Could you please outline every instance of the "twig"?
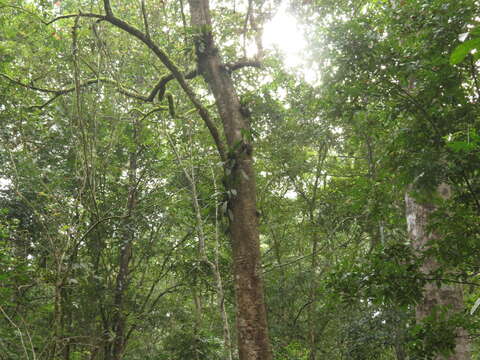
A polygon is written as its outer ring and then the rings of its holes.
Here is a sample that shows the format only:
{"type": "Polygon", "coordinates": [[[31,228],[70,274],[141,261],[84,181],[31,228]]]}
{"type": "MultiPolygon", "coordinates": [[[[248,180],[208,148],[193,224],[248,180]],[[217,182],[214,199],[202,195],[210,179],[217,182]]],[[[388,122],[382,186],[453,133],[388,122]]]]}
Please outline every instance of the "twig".
{"type": "Polygon", "coordinates": [[[146,12],[145,1],[143,0],[141,0],[141,7],[142,15],[144,23],[145,33],[148,39],[150,39],[151,38],[150,34],[148,21],[146,12]]]}
{"type": "Polygon", "coordinates": [[[45,23],[46,25],[50,25],[55,22],[60,20],[65,19],[80,17],[96,18],[101,20],[105,20],[106,17],[103,15],[92,13],[83,13],[79,12],[78,14],[69,14],[60,16],[53,19],[45,23]]]}
{"type": "Polygon", "coordinates": [[[183,0],[180,0],[180,9],[182,21],[184,32],[184,38],[185,46],[187,47],[188,45],[187,24],[186,18],[184,10],[184,5],[183,0]]]}
{"type": "Polygon", "coordinates": [[[0,6],[0,9],[6,8],[10,8],[18,10],[26,13],[36,18],[41,22],[44,24],[47,24],[39,15],[24,8],[20,6],[10,5],[12,4],[8,4],[0,6]]]}
{"type": "MultiPolygon", "coordinates": [[[[155,87],[152,90],[148,98],[149,100],[153,101],[153,100],[157,94],[160,101],[162,101],[164,97],[166,90],[166,86],[168,82],[175,79],[175,77],[172,73],[162,77],[155,87]]],[[[261,68],[262,66],[261,62],[254,60],[245,59],[237,62],[223,65],[224,69],[230,72],[238,70],[245,67],[252,67],[261,68]]],[[[195,69],[188,72],[184,75],[184,78],[189,80],[194,78],[200,75],[199,70],[195,69]]]]}
{"type": "Polygon", "coordinates": [[[247,28],[250,16],[251,16],[253,0],[249,0],[248,3],[247,13],[246,14],[243,27],[243,49],[245,57],[246,57],[246,46],[247,32],[247,28]]]}
{"type": "Polygon", "coordinates": [[[297,313],[297,315],[295,317],[293,324],[296,325],[296,323],[301,314],[305,308],[306,308],[313,303],[313,300],[309,300],[308,302],[303,305],[297,313]]]}
{"type": "MultiPolygon", "coordinates": [[[[94,84],[101,83],[105,83],[117,86],[120,93],[126,96],[140,100],[149,102],[148,97],[143,96],[133,91],[136,90],[128,90],[122,85],[116,81],[108,78],[101,77],[99,78],[89,79],[79,83],[80,88],[94,84]]],[[[67,88],[57,89],[52,89],[39,87],[32,84],[26,84],[18,80],[12,78],[5,74],[1,73],[0,72],[0,76],[6,79],[12,83],[23,87],[29,89],[40,92],[54,94],[56,97],[70,93],[76,90],[75,85],[67,88]]],[[[50,98],[49,102],[54,101],[50,98]]]]}
{"type": "MultiPolygon", "coordinates": [[[[152,303],[150,309],[151,310],[155,307],[159,300],[164,296],[175,291],[176,288],[186,285],[184,283],[180,283],[175,285],[174,285],[166,289],[158,295],[152,303]]],[[[128,341],[131,335],[136,329],[137,328],[139,323],[135,322],[136,323],[133,323],[131,327],[127,333],[125,337],[125,343],[128,341]]]]}
{"type": "MultiPolygon", "coordinates": [[[[161,95],[165,93],[165,86],[171,80],[176,79],[194,106],[210,132],[222,161],[226,161],[226,155],[225,146],[220,136],[220,134],[206,107],[203,106],[191,88],[185,80],[199,75],[195,69],[184,75],[180,70],[164,51],[153,42],[149,36],[126,22],[114,16],[111,5],[109,0],[104,0],[104,5],[105,15],[90,13],[83,13],[64,15],[56,18],[48,22],[50,24],[61,19],[66,19],[76,17],[88,17],[106,21],[135,37],[146,45],[159,59],[171,73],[162,78],[147,97],[125,90],[117,81],[103,78],[87,80],[82,86],[88,85],[102,81],[108,83],[114,84],[119,87],[118,91],[129,97],[135,98],[147,102],[153,102],[153,100],[158,93],[161,95]]],[[[52,93],[56,95],[63,94],[74,91],[75,87],[61,90],[48,89],[44,89],[24,84],[9,78],[11,81],[28,88],[39,91],[52,93]]],[[[245,60],[231,65],[224,65],[226,70],[233,71],[246,66],[254,66],[259,67],[260,63],[256,61],[249,61],[245,60]]],[[[47,103],[51,103],[54,99],[50,99],[47,103]]],[[[41,107],[48,105],[44,103],[41,107]]],[[[7,76],[2,74],[5,78],[7,76]]]]}
{"type": "Polygon", "coordinates": [[[4,316],[8,321],[17,331],[20,337],[22,347],[25,353],[26,359],[30,359],[27,348],[24,341],[22,332],[18,325],[17,326],[4,310],[0,305],[0,310],[4,316]]]}
{"type": "Polygon", "coordinates": [[[173,75],[189,99],[195,107],[200,116],[209,130],[212,137],[216,145],[216,147],[222,161],[226,161],[226,153],[225,146],[221,138],[218,130],[210,115],[209,111],[202,104],[186,81],[184,76],[178,67],[170,58],[165,51],[159,47],[143,33],[135,27],[116,17],[113,14],[109,0],[104,0],[104,6],[106,14],[105,20],[118,28],[123,30],[141,41],[150,49],[173,75]]]}

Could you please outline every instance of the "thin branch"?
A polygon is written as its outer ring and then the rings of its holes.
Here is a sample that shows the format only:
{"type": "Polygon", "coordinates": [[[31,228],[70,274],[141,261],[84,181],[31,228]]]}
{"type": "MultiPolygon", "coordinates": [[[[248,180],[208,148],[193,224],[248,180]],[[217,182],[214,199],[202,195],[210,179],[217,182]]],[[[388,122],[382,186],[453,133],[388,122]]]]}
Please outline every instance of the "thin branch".
{"type": "MultiPolygon", "coordinates": [[[[185,284],[184,283],[181,283],[174,285],[166,289],[158,295],[152,303],[150,308],[150,312],[154,309],[159,300],[164,296],[170,293],[173,293],[178,287],[185,286],[185,284]]],[[[132,325],[127,333],[125,337],[125,343],[128,341],[133,331],[135,331],[139,323],[135,321],[132,325]]]]}
{"type": "Polygon", "coordinates": [[[10,8],[24,12],[34,17],[38,20],[44,24],[47,24],[39,15],[24,8],[20,6],[10,5],[12,4],[8,4],[0,6],[0,9],[9,8],[10,8]]]}
{"type": "Polygon", "coordinates": [[[62,95],[60,94],[56,94],[44,103],[40,105],[34,105],[29,108],[32,109],[37,109],[41,110],[49,105],[53,102],[59,97],[62,95]]]}
{"type": "MultiPolygon", "coordinates": [[[[225,162],[226,158],[225,146],[221,138],[218,129],[211,118],[207,108],[203,106],[191,88],[186,81],[186,79],[191,79],[199,75],[198,70],[193,70],[184,75],[177,66],[162,49],[157,46],[151,39],[146,26],[147,34],[143,33],[133,26],[114,16],[109,0],[104,0],[104,8],[106,15],[102,15],[91,13],[84,13],[64,15],[56,18],[46,24],[50,24],[58,20],[76,17],[86,17],[95,18],[106,21],[135,37],[145,44],[149,49],[153,51],[158,58],[171,73],[163,77],[157,84],[147,97],[127,91],[117,82],[113,80],[104,78],[87,80],[82,86],[88,85],[102,81],[108,83],[114,84],[119,87],[119,92],[129,97],[148,102],[152,102],[157,94],[159,94],[160,101],[165,93],[166,84],[171,80],[176,79],[194,106],[209,130],[214,141],[221,159],[225,162]]],[[[245,60],[237,63],[224,65],[225,69],[229,71],[233,71],[248,66],[260,67],[262,65],[257,61],[249,60],[245,60]]],[[[48,89],[43,89],[24,84],[9,78],[11,81],[28,88],[39,91],[52,93],[56,95],[63,94],[74,91],[74,87],[60,90],[48,89]]],[[[38,107],[42,108],[54,101],[56,96],[38,107]]]]}
{"type": "MultiPolygon", "coordinates": [[[[100,219],[90,226],[76,242],[72,249],[71,258],[75,256],[79,248],[82,243],[87,237],[96,227],[104,222],[115,219],[124,219],[128,218],[131,214],[127,214],[122,216],[113,216],[107,217],[100,219]]],[[[62,277],[61,284],[63,285],[68,277],[72,269],[74,263],[73,261],[69,261],[68,265],[64,272],[64,276],[62,277]]]]}
{"type": "Polygon", "coordinates": [[[143,118],[139,119],[139,123],[141,123],[147,118],[151,115],[157,112],[169,110],[167,106],[159,106],[155,108],[146,113],[146,114],[142,112],[138,109],[135,108],[130,112],[135,111],[136,111],[142,115],[142,117],[143,118]]]}
{"type": "Polygon", "coordinates": [[[249,0],[248,3],[247,13],[246,14],[243,27],[243,50],[246,57],[246,48],[247,30],[248,23],[252,12],[252,5],[253,1],[251,0],[249,0]]]}
{"type": "MultiPolygon", "coordinates": [[[[389,81],[389,85],[390,84],[397,88],[399,92],[398,95],[400,95],[400,93],[404,94],[405,98],[414,106],[424,115],[426,120],[430,123],[435,134],[439,138],[441,138],[441,133],[436,123],[432,117],[425,108],[423,104],[418,100],[406,89],[399,84],[395,83],[396,82],[389,81]]],[[[439,139],[436,139],[437,144],[439,139]]]]}
{"type": "Polygon", "coordinates": [[[26,358],[27,360],[30,359],[27,348],[24,341],[22,332],[19,326],[13,322],[13,321],[4,310],[0,305],[0,311],[12,326],[16,329],[21,341],[22,347],[25,353],[26,358]]]}
{"type": "Polygon", "coordinates": [[[473,188],[464,169],[462,167],[462,176],[466,184],[471,196],[476,204],[477,210],[480,214],[480,202],[476,194],[476,192],[473,188]]]}
{"type": "Polygon", "coordinates": [[[480,95],[480,87],[476,69],[475,62],[473,59],[473,56],[469,56],[470,64],[470,69],[472,77],[473,77],[475,90],[477,100],[479,99],[480,95]]]}
{"type": "MultiPolygon", "coordinates": [[[[170,59],[167,54],[154,43],[151,40],[148,36],[133,26],[114,16],[109,0],[104,0],[105,16],[91,13],[84,13],[65,15],[55,18],[46,24],[50,24],[61,19],[77,17],[89,17],[107,21],[140,40],[152,50],[162,62],[171,72],[173,76],[178,82],[193,104],[209,130],[216,144],[220,157],[224,162],[226,159],[225,146],[221,140],[218,130],[211,119],[208,111],[200,102],[196,97],[193,91],[186,82],[184,77],[176,65],[170,59]]],[[[147,98],[140,96],[130,96],[140,100],[152,102],[153,98],[147,98]]],[[[150,95],[155,96],[156,92],[152,92],[150,95]]],[[[51,92],[57,94],[56,90],[51,92]]],[[[129,96],[132,94],[124,94],[129,96]]]]}
{"type": "MultiPolygon", "coordinates": [[[[159,102],[163,100],[166,90],[166,86],[170,81],[175,79],[175,76],[171,73],[161,78],[157,84],[152,90],[148,97],[151,102],[155,97],[158,93],[159,102]]],[[[245,67],[252,67],[261,68],[263,64],[259,61],[246,59],[236,62],[223,65],[224,69],[231,72],[241,69],[245,67]]],[[[184,78],[188,80],[192,79],[200,75],[199,71],[196,69],[194,69],[185,74],[184,78]]]]}
{"type": "MultiPolygon", "coordinates": [[[[17,85],[33,90],[46,93],[58,94],[59,90],[52,89],[40,88],[37,87],[32,84],[25,84],[22,82],[18,80],[12,78],[5,74],[1,73],[0,72],[0,77],[2,77],[6,79],[10,82],[17,85]]],[[[71,91],[75,90],[74,89],[73,87],[71,91]]]]}
{"type": "Polygon", "coordinates": [[[168,253],[164,257],[164,259],[160,268],[159,275],[155,281],[151,284],[150,289],[145,299],[140,307],[139,313],[144,315],[146,306],[147,306],[156,287],[160,282],[168,273],[171,268],[170,266],[165,272],[167,263],[170,261],[173,253],[188,240],[193,233],[193,231],[189,231],[178,243],[179,244],[174,245],[168,253]]]}
{"type": "Polygon", "coordinates": [[[104,222],[115,219],[124,219],[129,217],[131,215],[129,214],[125,214],[127,215],[117,216],[113,216],[107,217],[100,219],[90,226],[80,238],[78,241],[78,245],[79,244],[84,240],[86,239],[86,238],[96,227],[104,222]]]}
{"type": "Polygon", "coordinates": [[[151,37],[150,34],[149,27],[146,10],[145,4],[145,0],[141,0],[141,7],[142,15],[144,23],[145,33],[148,39],[152,38],[151,37]]]}
{"type": "MultiPolygon", "coordinates": [[[[36,107],[43,107],[47,105],[56,99],[56,97],[70,93],[76,90],[75,86],[59,89],[52,89],[39,87],[32,84],[26,84],[18,80],[11,78],[7,74],[0,73],[0,76],[3,77],[12,83],[23,87],[29,89],[40,92],[54,94],[53,98],[49,100],[44,104],[36,107]]],[[[86,80],[80,83],[78,87],[83,87],[103,82],[108,84],[115,85],[120,93],[128,97],[147,102],[151,102],[148,97],[143,96],[139,94],[134,90],[126,89],[123,85],[116,81],[108,78],[100,77],[86,80]]]]}
{"type": "Polygon", "coordinates": [[[187,27],[188,27],[184,10],[184,5],[183,0],[180,0],[180,9],[182,21],[184,32],[184,38],[185,46],[188,46],[188,42],[187,27]]]}
{"type": "MultiPolygon", "coordinates": [[[[146,102],[153,102],[158,93],[159,101],[163,100],[166,90],[166,86],[170,81],[175,79],[174,74],[169,74],[162,77],[152,90],[150,92],[148,96],[143,96],[133,91],[129,91],[120,83],[114,80],[102,77],[87,80],[81,83],[79,87],[83,87],[103,82],[108,84],[115,85],[120,93],[130,98],[132,98],[146,102]]],[[[26,84],[18,80],[9,77],[8,75],[0,73],[0,76],[5,78],[12,83],[35,91],[46,93],[55,94],[43,104],[30,106],[30,109],[43,109],[49,105],[62,95],[75,91],[75,86],[61,89],[51,89],[38,87],[32,84],[26,84]]],[[[244,60],[236,63],[224,65],[229,71],[234,71],[246,67],[260,67],[262,66],[260,62],[253,60],[244,60]]],[[[201,74],[196,70],[192,70],[183,77],[190,80],[201,74]]]]}
{"type": "Polygon", "coordinates": [[[111,7],[109,0],[104,0],[104,6],[106,14],[105,20],[118,28],[123,30],[141,41],[152,51],[172,74],[186,94],[197,110],[197,111],[209,130],[212,137],[216,145],[219,154],[222,161],[226,161],[226,156],[225,145],[221,139],[218,129],[211,118],[207,108],[203,106],[191,88],[186,81],[184,76],[178,67],[170,58],[167,54],[142,32],[133,26],[122,20],[114,16],[111,7]]]}
{"type": "Polygon", "coordinates": [[[325,244],[324,246],[317,250],[308,254],[294,259],[294,260],[277,265],[268,269],[268,265],[263,266],[263,270],[262,274],[266,274],[281,268],[289,266],[295,264],[311,257],[321,252],[326,246],[325,244]]]}
{"type": "Polygon", "coordinates": [[[80,17],[95,18],[102,20],[105,20],[106,17],[103,15],[92,13],[84,13],[80,12],[77,14],[68,14],[60,16],[57,17],[45,23],[46,25],[50,25],[55,22],[60,20],[65,19],[80,17]]]}
{"type": "Polygon", "coordinates": [[[294,326],[296,325],[297,321],[299,318],[304,309],[306,308],[313,303],[313,300],[309,300],[308,302],[303,305],[297,313],[293,322],[294,326]]]}

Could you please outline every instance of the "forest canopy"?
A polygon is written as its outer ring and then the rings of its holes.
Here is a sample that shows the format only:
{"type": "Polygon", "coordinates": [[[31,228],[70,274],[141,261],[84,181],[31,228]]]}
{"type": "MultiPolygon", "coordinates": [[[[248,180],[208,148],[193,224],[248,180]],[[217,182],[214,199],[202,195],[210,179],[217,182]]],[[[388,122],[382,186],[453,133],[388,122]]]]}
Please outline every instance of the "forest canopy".
{"type": "Polygon", "coordinates": [[[0,360],[216,360],[349,360],[467,360],[480,358],[480,81],[480,1],[465,0],[0,0],[0,331],[0,360]]]}

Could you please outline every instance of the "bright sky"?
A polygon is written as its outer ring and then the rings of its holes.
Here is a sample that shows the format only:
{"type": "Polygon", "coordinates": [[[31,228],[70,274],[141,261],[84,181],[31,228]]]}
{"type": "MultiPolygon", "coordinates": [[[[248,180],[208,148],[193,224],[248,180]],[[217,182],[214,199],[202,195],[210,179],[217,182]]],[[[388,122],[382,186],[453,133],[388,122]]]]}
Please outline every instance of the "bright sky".
{"type": "Polygon", "coordinates": [[[264,48],[271,49],[277,48],[284,56],[284,64],[289,68],[294,68],[295,72],[303,76],[308,83],[315,84],[318,80],[318,76],[315,71],[311,69],[306,58],[305,53],[307,45],[304,35],[296,19],[288,10],[287,2],[283,1],[278,11],[272,20],[265,25],[263,35],[264,48]]]}
{"type": "Polygon", "coordinates": [[[306,48],[306,42],[302,33],[294,16],[289,13],[287,9],[287,5],[284,0],[277,13],[271,21],[265,25],[263,37],[264,45],[269,48],[278,48],[285,56],[285,65],[292,67],[302,66],[304,63],[302,54],[306,48]]]}

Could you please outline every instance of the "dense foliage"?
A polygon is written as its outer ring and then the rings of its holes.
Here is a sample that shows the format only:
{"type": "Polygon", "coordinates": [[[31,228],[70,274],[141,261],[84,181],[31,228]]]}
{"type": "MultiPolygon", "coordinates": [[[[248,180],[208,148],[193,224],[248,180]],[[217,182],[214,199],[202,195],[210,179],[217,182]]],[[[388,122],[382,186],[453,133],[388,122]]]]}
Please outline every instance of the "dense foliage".
{"type": "MultiPolygon", "coordinates": [[[[226,70],[231,75],[250,128],[240,135],[254,147],[259,232],[267,318],[274,359],[435,359],[436,354],[452,354],[458,329],[467,329],[472,359],[479,357],[480,170],[479,72],[480,4],[473,0],[327,0],[291,1],[289,9],[298,19],[308,41],[309,72],[285,67],[280,53],[261,46],[262,27],[272,19],[280,2],[275,0],[210,1],[214,35],[226,70]],[[426,228],[434,235],[423,252],[411,244],[405,214],[406,191],[420,203],[428,203],[433,212],[426,228]],[[417,306],[431,284],[462,289],[464,308],[452,314],[448,306],[436,306],[428,316],[419,320],[417,306]],[[442,199],[436,188],[448,183],[452,196],[442,199]],[[426,273],[423,265],[435,258],[435,270],[426,273]],[[258,55],[252,61],[244,57],[254,48],[258,55]],[[314,71],[319,81],[307,78],[314,71]]],[[[95,15],[105,13],[102,0],[0,0],[0,305],[0,360],[32,359],[99,360],[236,359],[236,291],[230,230],[230,201],[238,194],[228,169],[235,168],[232,145],[226,159],[220,159],[215,139],[178,81],[147,46],[127,32],[95,15]]],[[[116,16],[148,35],[180,70],[217,127],[222,123],[209,82],[198,75],[199,29],[190,25],[188,1],[111,1],[116,16]]]]}

